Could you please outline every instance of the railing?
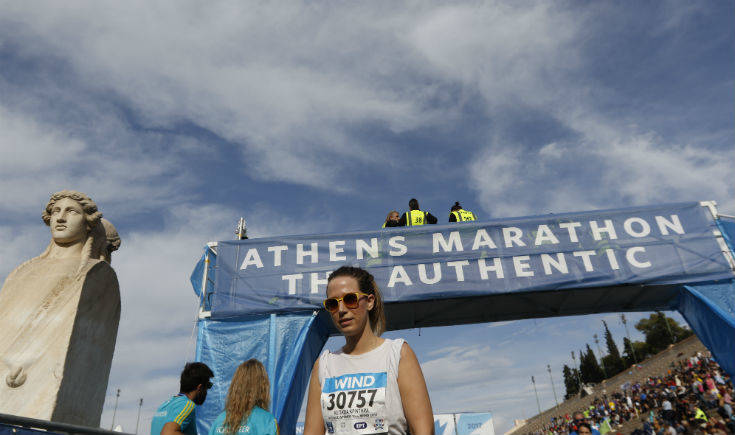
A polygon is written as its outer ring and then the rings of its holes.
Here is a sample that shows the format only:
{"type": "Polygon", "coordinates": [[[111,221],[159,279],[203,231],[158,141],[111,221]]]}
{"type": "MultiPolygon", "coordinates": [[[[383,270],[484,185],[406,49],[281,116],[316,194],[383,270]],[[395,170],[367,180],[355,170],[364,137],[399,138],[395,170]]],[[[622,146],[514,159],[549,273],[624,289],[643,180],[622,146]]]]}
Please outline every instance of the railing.
{"type": "Polygon", "coordinates": [[[9,425],[29,429],[41,429],[50,432],[69,434],[117,435],[131,435],[123,433],[111,431],[99,428],[88,427],[56,422],[5,414],[0,414],[0,424],[9,425]]]}

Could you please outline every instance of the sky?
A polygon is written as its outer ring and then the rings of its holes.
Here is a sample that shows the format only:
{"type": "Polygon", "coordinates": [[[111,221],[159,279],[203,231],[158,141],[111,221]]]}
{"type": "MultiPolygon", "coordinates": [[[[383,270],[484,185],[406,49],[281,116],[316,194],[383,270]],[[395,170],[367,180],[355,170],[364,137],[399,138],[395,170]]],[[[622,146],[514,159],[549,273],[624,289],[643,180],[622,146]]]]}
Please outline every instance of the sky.
{"type": "MultiPolygon", "coordinates": [[[[193,357],[196,304],[188,279],[206,241],[232,239],[238,217],[245,216],[251,237],[365,230],[379,227],[390,209],[404,211],[411,196],[442,220],[455,200],[484,219],[684,201],[716,200],[722,213],[735,214],[734,92],[735,64],[734,4],[730,2],[622,2],[542,1],[432,2],[213,2],[132,0],[125,2],[0,2],[0,244],[0,278],[44,249],[50,236],[39,215],[51,192],[71,188],[88,193],[121,234],[122,246],[112,259],[122,290],[122,316],[101,425],[110,427],[117,388],[121,390],[116,419],[128,433],[135,431],[139,397],[144,399],[139,431],[146,431],[155,407],[178,388],[177,379],[184,362],[193,357]]],[[[542,409],[554,404],[546,364],[552,364],[557,393],[562,395],[561,367],[607,320],[620,344],[624,333],[615,313],[597,315],[403,331],[422,363],[436,412],[492,410],[498,434],[510,428],[513,419],[532,416],[536,406],[529,377],[535,375],[542,409]]]]}

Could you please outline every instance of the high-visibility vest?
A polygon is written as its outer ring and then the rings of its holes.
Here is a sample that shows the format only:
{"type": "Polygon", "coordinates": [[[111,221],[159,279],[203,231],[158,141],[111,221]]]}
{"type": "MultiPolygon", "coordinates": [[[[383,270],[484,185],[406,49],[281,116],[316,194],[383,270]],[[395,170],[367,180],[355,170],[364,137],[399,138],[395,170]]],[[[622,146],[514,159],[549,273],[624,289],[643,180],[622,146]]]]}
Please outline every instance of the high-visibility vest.
{"type": "Polygon", "coordinates": [[[406,213],[406,226],[423,225],[426,223],[426,212],[419,210],[411,210],[406,213]]]}
{"type": "Polygon", "coordinates": [[[462,209],[461,209],[454,211],[450,213],[455,216],[456,222],[471,221],[477,220],[476,219],[475,213],[462,209]]]}

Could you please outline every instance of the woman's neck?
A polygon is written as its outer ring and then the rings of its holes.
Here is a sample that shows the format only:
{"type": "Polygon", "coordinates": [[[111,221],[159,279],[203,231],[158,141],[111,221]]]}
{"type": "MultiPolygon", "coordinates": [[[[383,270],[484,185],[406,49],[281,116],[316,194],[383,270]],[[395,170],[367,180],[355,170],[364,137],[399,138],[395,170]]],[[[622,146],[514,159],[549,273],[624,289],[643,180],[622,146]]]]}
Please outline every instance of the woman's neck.
{"type": "Polygon", "coordinates": [[[48,255],[48,258],[64,259],[65,258],[79,258],[81,255],[83,247],[83,241],[79,240],[71,243],[66,243],[52,242],[51,248],[48,255]]]}
{"type": "Polygon", "coordinates": [[[385,340],[375,335],[368,324],[362,332],[361,334],[345,337],[347,343],[342,347],[343,353],[355,355],[366,353],[374,349],[384,342],[385,340]]]}

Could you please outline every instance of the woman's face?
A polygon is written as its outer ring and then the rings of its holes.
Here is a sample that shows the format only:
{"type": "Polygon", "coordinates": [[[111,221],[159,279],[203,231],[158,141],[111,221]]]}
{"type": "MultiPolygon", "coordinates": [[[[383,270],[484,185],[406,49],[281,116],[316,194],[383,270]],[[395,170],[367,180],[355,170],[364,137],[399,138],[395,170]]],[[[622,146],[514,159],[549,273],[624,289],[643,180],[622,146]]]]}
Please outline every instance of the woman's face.
{"type": "Polygon", "coordinates": [[[51,211],[50,226],[52,237],[57,243],[72,243],[80,240],[86,237],[87,233],[87,224],[85,215],[81,205],[76,201],[70,198],[62,198],[54,204],[51,211]]]}
{"type": "Polygon", "coordinates": [[[578,435],[591,435],[591,431],[586,427],[582,426],[577,430],[578,435]]]}
{"type": "MultiPolygon", "coordinates": [[[[334,312],[330,312],[333,321],[338,330],[345,336],[349,336],[358,335],[362,333],[365,327],[370,327],[369,322],[369,311],[373,308],[374,302],[374,295],[360,296],[357,308],[347,308],[342,300],[340,300],[338,309],[334,312]]],[[[339,276],[330,281],[327,288],[327,298],[340,298],[349,293],[360,292],[357,280],[349,276],[339,276]]]]}

